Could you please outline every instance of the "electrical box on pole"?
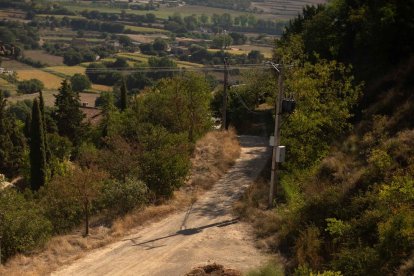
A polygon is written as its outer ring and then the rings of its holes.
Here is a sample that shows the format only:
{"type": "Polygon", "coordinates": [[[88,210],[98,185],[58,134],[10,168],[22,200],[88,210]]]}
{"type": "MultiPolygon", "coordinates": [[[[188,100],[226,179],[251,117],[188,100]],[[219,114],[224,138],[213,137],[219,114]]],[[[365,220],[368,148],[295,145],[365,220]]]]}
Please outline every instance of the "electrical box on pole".
{"type": "Polygon", "coordinates": [[[276,162],[280,163],[284,163],[285,162],[286,148],[285,146],[278,146],[276,149],[276,162]]]}
{"type": "Polygon", "coordinates": [[[293,99],[284,99],[282,102],[282,113],[286,113],[291,114],[293,113],[296,107],[296,101],[293,99]]]}

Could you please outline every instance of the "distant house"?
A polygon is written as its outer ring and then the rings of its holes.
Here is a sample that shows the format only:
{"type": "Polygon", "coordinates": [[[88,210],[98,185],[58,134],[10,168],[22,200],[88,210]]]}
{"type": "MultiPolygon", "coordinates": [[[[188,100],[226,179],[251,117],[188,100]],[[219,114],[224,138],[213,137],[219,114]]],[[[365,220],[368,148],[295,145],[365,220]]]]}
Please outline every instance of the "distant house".
{"type": "Polygon", "coordinates": [[[14,71],[12,70],[8,70],[4,68],[0,67],[0,74],[9,75],[13,75],[14,73],[14,71]]]}

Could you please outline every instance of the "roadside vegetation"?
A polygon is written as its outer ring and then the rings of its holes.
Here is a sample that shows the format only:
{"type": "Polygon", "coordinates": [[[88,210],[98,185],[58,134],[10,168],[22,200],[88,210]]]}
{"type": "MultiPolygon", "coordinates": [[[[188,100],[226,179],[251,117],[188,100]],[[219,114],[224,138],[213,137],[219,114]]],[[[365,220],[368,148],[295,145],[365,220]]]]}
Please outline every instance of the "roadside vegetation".
{"type": "MultiPolygon", "coordinates": [[[[10,179],[23,175],[15,189],[0,190],[1,201],[0,205],[2,242],[2,260],[6,260],[19,253],[40,252],[40,256],[48,255],[66,262],[82,253],[80,249],[96,248],[124,234],[130,229],[139,225],[150,219],[160,217],[182,207],[196,198],[198,193],[210,186],[230,167],[239,154],[239,146],[234,132],[208,133],[211,129],[210,88],[203,76],[193,73],[162,80],[154,89],[148,89],[138,97],[129,97],[125,86],[121,87],[118,103],[110,93],[104,97],[100,124],[94,126],[86,123],[80,107],[79,95],[66,80],[62,83],[53,108],[45,107],[42,95],[34,100],[29,114],[21,122],[16,116],[17,110],[11,108],[1,94],[1,131],[0,136],[1,170],[10,179]],[[83,246],[74,245],[66,249],[63,257],[55,252],[54,246],[66,236],[68,243],[73,237],[74,230],[79,229],[84,236],[95,235],[104,226],[107,236],[98,242],[87,239],[83,242],[81,236],[77,239],[83,246]],[[51,240],[52,245],[47,242],[53,235],[64,235],[51,240]],[[29,216],[31,223],[24,223],[29,216]]],[[[18,256],[4,267],[4,271],[15,272],[16,265],[22,265],[18,256]]],[[[22,267],[24,271],[43,269],[45,264],[41,262],[40,267],[22,267]]]]}
{"type": "Polygon", "coordinates": [[[275,58],[285,64],[295,64],[286,73],[286,89],[288,96],[291,92],[297,101],[297,111],[283,119],[282,144],[288,147],[287,162],[281,166],[280,179],[274,209],[267,210],[268,186],[270,171],[266,171],[238,205],[237,211],[254,225],[260,246],[270,251],[277,252],[284,258],[285,273],[291,275],[411,275],[414,270],[412,255],[413,249],[413,151],[412,138],[413,134],[412,113],[414,104],[412,95],[413,85],[411,73],[413,69],[412,48],[412,26],[408,22],[413,9],[411,4],[382,1],[372,4],[368,3],[352,4],[348,1],[335,1],[327,5],[305,9],[303,14],[292,22],[275,49],[275,58]]]}

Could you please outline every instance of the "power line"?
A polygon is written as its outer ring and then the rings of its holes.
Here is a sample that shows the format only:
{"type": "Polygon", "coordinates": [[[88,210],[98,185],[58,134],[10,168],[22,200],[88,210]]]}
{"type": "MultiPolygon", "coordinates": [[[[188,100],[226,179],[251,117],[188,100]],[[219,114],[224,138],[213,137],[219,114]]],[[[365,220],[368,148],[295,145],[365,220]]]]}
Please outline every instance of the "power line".
{"type": "MultiPolygon", "coordinates": [[[[85,68],[85,72],[98,72],[96,73],[105,72],[171,72],[194,71],[223,71],[225,70],[224,66],[204,66],[202,67],[137,67],[127,68],[123,67],[91,68],[85,68]]],[[[239,70],[264,69],[268,67],[262,64],[238,64],[236,65],[232,65],[231,71],[239,70]]],[[[15,68],[9,68],[7,69],[17,71],[19,70],[32,71],[36,71],[41,70],[46,72],[53,71],[47,68],[31,68],[27,69],[21,68],[23,69],[15,68]]],[[[55,73],[60,73],[59,71],[55,73]]]]}

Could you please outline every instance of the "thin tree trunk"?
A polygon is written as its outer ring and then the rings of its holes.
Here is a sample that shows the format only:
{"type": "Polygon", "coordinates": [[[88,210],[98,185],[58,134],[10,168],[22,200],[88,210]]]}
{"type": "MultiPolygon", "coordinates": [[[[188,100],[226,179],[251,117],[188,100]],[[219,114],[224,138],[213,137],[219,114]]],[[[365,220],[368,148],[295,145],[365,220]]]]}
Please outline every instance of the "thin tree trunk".
{"type": "Polygon", "coordinates": [[[85,237],[89,235],[89,208],[88,208],[89,206],[88,201],[86,201],[84,206],[85,210],[85,237]]]}

